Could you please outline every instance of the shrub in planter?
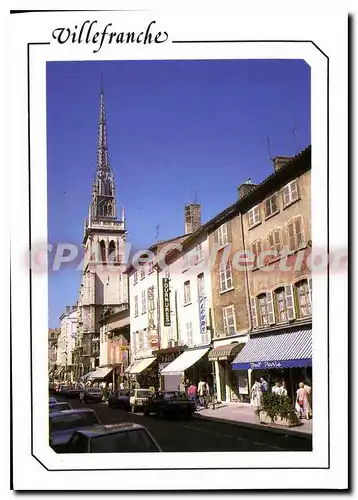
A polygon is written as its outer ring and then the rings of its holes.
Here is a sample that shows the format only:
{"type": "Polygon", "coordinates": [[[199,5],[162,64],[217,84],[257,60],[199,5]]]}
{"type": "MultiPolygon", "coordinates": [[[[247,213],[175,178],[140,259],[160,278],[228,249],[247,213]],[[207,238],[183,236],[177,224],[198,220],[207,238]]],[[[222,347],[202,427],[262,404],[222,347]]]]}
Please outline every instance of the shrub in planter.
{"type": "Polygon", "coordinates": [[[262,398],[262,406],[255,411],[259,416],[261,411],[266,413],[269,418],[270,418],[272,423],[276,422],[278,418],[285,420],[292,426],[299,425],[300,422],[295,412],[291,401],[289,397],[285,396],[281,396],[274,393],[263,393],[262,398]]]}

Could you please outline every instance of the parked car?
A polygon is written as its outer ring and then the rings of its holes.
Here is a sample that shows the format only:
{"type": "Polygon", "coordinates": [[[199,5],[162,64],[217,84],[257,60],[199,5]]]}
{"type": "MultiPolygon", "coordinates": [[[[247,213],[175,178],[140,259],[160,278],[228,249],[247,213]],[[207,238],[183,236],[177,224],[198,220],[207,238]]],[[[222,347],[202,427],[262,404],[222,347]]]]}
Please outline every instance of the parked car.
{"type": "Polygon", "coordinates": [[[69,387],[66,392],[66,397],[73,399],[77,399],[78,398],[81,391],[80,388],[72,386],[73,387],[69,387]]]}
{"type": "Polygon", "coordinates": [[[60,385],[57,390],[57,392],[59,395],[66,396],[66,394],[68,390],[68,386],[66,385],[60,385]]]}
{"type": "Polygon", "coordinates": [[[114,392],[108,397],[108,404],[110,407],[121,408],[128,410],[130,410],[130,391],[128,390],[118,390],[114,392]]]}
{"type": "Polygon", "coordinates": [[[170,415],[173,416],[183,416],[190,419],[195,410],[195,403],[191,400],[189,400],[185,392],[177,391],[164,391],[162,392],[158,392],[154,394],[144,403],[143,410],[144,415],[148,416],[152,413],[156,414],[160,419],[170,415]]]}
{"type": "Polygon", "coordinates": [[[121,423],[121,424],[98,426],[80,430],[74,433],[68,443],[66,448],[66,452],[71,453],[112,453],[155,452],[160,452],[162,451],[158,444],[146,428],[141,425],[134,423],[121,423]]]}
{"type": "Polygon", "coordinates": [[[49,412],[52,413],[58,411],[71,410],[73,409],[71,405],[69,403],[65,402],[58,402],[50,404],[49,405],[49,412]]]}
{"type": "Polygon", "coordinates": [[[144,404],[147,400],[147,399],[151,397],[153,393],[150,389],[135,389],[130,392],[130,407],[132,412],[134,412],[142,409],[144,404]]]}
{"type": "Polygon", "coordinates": [[[103,425],[102,424],[97,415],[92,409],[77,409],[73,410],[68,410],[49,413],[49,439],[51,448],[58,453],[64,452],[67,444],[73,433],[77,430],[93,426],[103,425]]]}
{"type": "Polygon", "coordinates": [[[57,403],[57,402],[56,398],[52,397],[49,397],[49,404],[53,404],[57,403]]]}
{"type": "Polygon", "coordinates": [[[100,389],[98,388],[89,388],[85,390],[83,400],[85,402],[98,402],[102,401],[102,393],[100,389]]]}

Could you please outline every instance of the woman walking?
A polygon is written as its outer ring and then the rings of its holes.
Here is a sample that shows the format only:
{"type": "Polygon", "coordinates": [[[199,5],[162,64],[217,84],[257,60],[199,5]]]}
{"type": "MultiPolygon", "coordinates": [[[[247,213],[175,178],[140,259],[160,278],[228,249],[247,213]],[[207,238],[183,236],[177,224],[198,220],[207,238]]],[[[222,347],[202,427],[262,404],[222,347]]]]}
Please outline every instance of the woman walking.
{"type": "MultiPolygon", "coordinates": [[[[251,406],[252,406],[257,410],[261,408],[262,404],[262,390],[260,381],[257,379],[252,387],[251,392],[251,406]]],[[[259,419],[259,415],[257,415],[258,417],[259,419]]]]}
{"type": "Polygon", "coordinates": [[[304,418],[309,419],[310,417],[311,409],[309,403],[308,396],[307,392],[304,387],[304,383],[300,381],[299,386],[299,387],[296,393],[296,398],[297,410],[299,410],[299,419],[304,418]]]}

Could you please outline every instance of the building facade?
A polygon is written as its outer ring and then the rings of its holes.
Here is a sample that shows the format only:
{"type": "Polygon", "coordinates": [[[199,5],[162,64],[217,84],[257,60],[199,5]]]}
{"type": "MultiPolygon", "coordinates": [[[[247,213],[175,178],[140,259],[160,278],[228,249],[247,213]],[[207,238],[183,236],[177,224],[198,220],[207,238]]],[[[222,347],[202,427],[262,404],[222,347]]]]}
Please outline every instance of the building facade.
{"type": "Polygon", "coordinates": [[[92,199],[89,207],[88,218],[85,222],[83,239],[84,253],[83,269],[78,302],[78,323],[75,352],[76,374],[77,378],[100,366],[100,332],[102,315],[105,307],[117,307],[128,303],[128,286],[127,275],[123,273],[125,266],[121,264],[122,257],[125,253],[126,232],[123,208],[121,219],[117,215],[115,185],[114,177],[109,160],[107,142],[107,126],[105,113],[103,88],[101,88],[100,101],[100,112],[97,154],[97,167],[93,184],[92,199]]]}
{"type": "Polygon", "coordinates": [[[64,381],[73,382],[74,378],[74,359],[75,339],[77,328],[77,305],[72,306],[66,306],[65,311],[60,317],[60,332],[58,337],[57,360],[57,364],[60,370],[58,374],[59,378],[64,381]]]}
{"type": "Polygon", "coordinates": [[[58,337],[61,330],[57,328],[53,329],[51,327],[48,331],[48,369],[49,379],[53,379],[55,371],[57,370],[57,349],[58,337]]]}

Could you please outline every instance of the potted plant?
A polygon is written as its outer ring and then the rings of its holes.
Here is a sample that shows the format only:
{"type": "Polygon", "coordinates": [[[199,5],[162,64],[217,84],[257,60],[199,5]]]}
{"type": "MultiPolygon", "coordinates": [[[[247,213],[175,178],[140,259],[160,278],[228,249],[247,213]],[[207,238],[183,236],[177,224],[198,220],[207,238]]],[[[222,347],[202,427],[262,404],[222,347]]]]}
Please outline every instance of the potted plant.
{"type": "Polygon", "coordinates": [[[262,398],[262,406],[256,410],[261,423],[274,423],[279,425],[283,425],[291,427],[296,426],[301,424],[293,407],[292,402],[288,396],[283,396],[273,393],[263,393],[262,398]]]}

